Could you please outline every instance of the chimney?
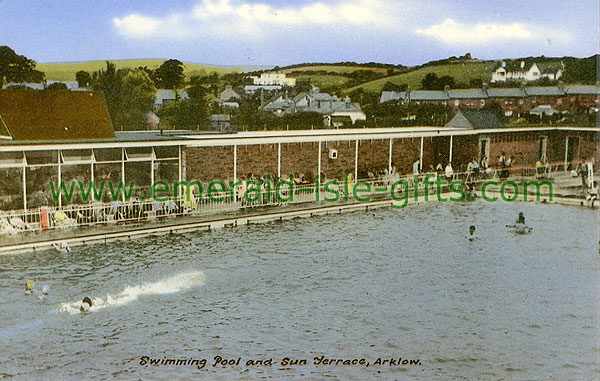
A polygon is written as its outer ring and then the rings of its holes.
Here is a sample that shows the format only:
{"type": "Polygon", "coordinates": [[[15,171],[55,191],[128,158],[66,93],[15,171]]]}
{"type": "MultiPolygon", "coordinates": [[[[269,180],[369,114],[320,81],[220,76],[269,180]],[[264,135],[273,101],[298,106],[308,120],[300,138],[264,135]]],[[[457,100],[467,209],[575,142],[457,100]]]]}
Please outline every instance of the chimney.
{"type": "Polygon", "coordinates": [[[520,65],[521,69],[524,69],[525,67],[525,61],[521,61],[520,65]]]}

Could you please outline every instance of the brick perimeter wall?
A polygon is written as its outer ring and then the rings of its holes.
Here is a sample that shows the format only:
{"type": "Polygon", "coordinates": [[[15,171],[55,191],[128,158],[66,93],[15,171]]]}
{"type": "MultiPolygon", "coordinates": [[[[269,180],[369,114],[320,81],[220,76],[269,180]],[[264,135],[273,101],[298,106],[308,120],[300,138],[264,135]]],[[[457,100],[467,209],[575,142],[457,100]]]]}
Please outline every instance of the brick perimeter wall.
{"type": "MultiPolygon", "coordinates": [[[[544,132],[513,132],[476,136],[454,136],[453,141],[453,155],[452,166],[455,171],[465,170],[468,162],[475,158],[479,158],[479,139],[490,138],[490,165],[495,167],[497,157],[504,151],[508,156],[515,155],[515,166],[534,166],[538,158],[539,137],[548,136],[547,156],[550,163],[559,164],[564,162],[565,140],[566,136],[579,138],[579,143],[574,155],[573,164],[577,164],[584,156],[594,161],[598,154],[597,133],[584,131],[546,131],[544,132]]],[[[229,181],[233,179],[233,147],[187,147],[186,152],[186,180],[199,180],[205,182],[216,180],[229,181]]],[[[310,180],[318,173],[318,143],[281,143],[281,174],[286,177],[290,174],[302,174],[310,180]]],[[[257,176],[276,175],[278,144],[260,145],[238,146],[237,172],[239,177],[252,173],[257,176]]],[[[342,179],[345,173],[354,173],[355,140],[345,141],[326,142],[321,143],[321,169],[328,179],[342,179]],[[337,149],[338,159],[329,159],[329,152],[331,148],[337,149]]],[[[389,156],[389,139],[360,140],[359,147],[358,167],[359,177],[364,178],[369,171],[376,172],[387,169],[389,156]]],[[[420,138],[393,139],[392,154],[392,161],[400,174],[412,174],[412,163],[419,157],[420,147],[420,138]]],[[[449,137],[423,138],[423,169],[427,171],[430,165],[436,166],[437,162],[447,163],[449,151],[449,137]]]]}
{"type": "Polygon", "coordinates": [[[238,178],[247,177],[250,173],[256,176],[277,175],[278,165],[278,144],[271,144],[269,145],[253,145],[237,146],[237,174],[238,178]]]}
{"type": "Polygon", "coordinates": [[[207,183],[214,180],[229,181],[233,179],[233,146],[228,147],[186,147],[186,181],[192,181],[196,180],[207,183]]]}

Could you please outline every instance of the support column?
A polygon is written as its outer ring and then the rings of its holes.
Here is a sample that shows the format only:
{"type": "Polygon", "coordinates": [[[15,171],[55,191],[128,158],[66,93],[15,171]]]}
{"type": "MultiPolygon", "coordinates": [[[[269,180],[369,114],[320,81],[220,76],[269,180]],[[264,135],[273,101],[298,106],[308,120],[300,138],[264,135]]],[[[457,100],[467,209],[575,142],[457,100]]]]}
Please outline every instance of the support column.
{"type": "MultiPolygon", "coordinates": [[[[182,149],[180,144],[178,147],[178,180],[180,184],[182,181],[182,149]]],[[[182,186],[180,185],[177,193],[180,199],[182,191],[181,193],[182,186]]]]}
{"type": "MultiPolygon", "coordinates": [[[[125,172],[125,148],[122,148],[121,168],[121,180],[123,184],[124,189],[126,188],[125,181],[126,177],[125,172]]],[[[125,195],[123,191],[123,202],[125,202],[125,195]]]]}
{"type": "Polygon", "coordinates": [[[389,151],[388,168],[388,173],[391,173],[392,169],[392,152],[393,142],[393,138],[390,138],[389,145],[389,151]]]}
{"type": "MultiPolygon", "coordinates": [[[[91,164],[90,170],[91,168],[90,175],[90,184],[94,183],[95,176],[94,169],[94,164],[93,160],[94,156],[92,152],[91,162],[90,166],[91,164]]],[[[94,192],[92,190],[91,199],[92,201],[96,201],[95,200],[94,192]]]]}
{"type": "MultiPolygon", "coordinates": [[[[57,159],[58,183],[59,188],[62,180],[62,176],[61,157],[61,152],[59,149],[57,152],[57,159]]],[[[58,204],[59,208],[62,207],[62,195],[60,191],[59,193],[59,197],[58,204]]]]}
{"type": "Polygon", "coordinates": [[[358,159],[359,153],[358,155],[359,149],[359,142],[360,141],[356,140],[355,145],[355,160],[354,177],[354,181],[357,181],[358,173],[358,159]]]}
{"type": "Polygon", "coordinates": [[[449,154],[449,163],[453,162],[452,161],[453,153],[453,137],[454,136],[450,135],[450,139],[449,154]]]}
{"type": "Polygon", "coordinates": [[[568,170],[567,169],[568,161],[568,149],[569,137],[566,137],[565,140],[565,148],[564,165],[564,171],[568,170]]]}
{"type": "Polygon", "coordinates": [[[23,209],[27,209],[27,197],[26,178],[26,165],[25,162],[22,168],[22,172],[23,192],[23,209]]]}
{"type": "Polygon", "coordinates": [[[233,181],[236,182],[237,182],[237,145],[234,145],[233,148],[233,157],[234,155],[233,162],[233,181]]]}
{"type": "Polygon", "coordinates": [[[281,143],[278,143],[278,174],[278,178],[281,178],[281,143]]]}
{"type": "Polygon", "coordinates": [[[320,140],[318,143],[318,168],[317,175],[320,177],[322,165],[322,143],[320,140]]]}
{"type": "Polygon", "coordinates": [[[425,138],[421,137],[420,148],[419,165],[419,170],[421,171],[423,168],[423,153],[424,139],[425,138]]]}
{"type": "Polygon", "coordinates": [[[154,148],[152,148],[151,155],[151,177],[150,185],[151,189],[153,185],[155,181],[154,167],[155,163],[154,157],[155,159],[155,153],[154,148]]]}

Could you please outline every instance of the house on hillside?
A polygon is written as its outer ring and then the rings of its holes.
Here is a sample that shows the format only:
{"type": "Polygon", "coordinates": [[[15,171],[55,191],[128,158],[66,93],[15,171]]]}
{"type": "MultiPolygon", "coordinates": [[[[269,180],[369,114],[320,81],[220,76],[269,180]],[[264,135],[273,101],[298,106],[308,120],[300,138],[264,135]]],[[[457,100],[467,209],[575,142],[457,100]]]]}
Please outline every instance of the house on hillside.
{"type": "Polygon", "coordinates": [[[261,91],[266,92],[280,91],[283,87],[280,85],[247,85],[245,86],[244,87],[244,92],[248,95],[252,95],[256,93],[261,91]]]}
{"type": "Polygon", "coordinates": [[[558,80],[562,75],[564,69],[561,64],[552,63],[540,64],[533,62],[528,64],[524,61],[516,62],[510,62],[502,61],[495,69],[492,74],[491,82],[520,81],[532,81],[539,80],[543,78],[547,78],[551,80],[558,80]]]}
{"type": "Polygon", "coordinates": [[[501,123],[493,112],[486,110],[461,110],[444,126],[447,127],[473,129],[492,129],[503,128],[501,123]]]}
{"type": "Polygon", "coordinates": [[[334,120],[343,120],[346,125],[349,120],[352,125],[358,120],[366,120],[366,116],[359,105],[351,102],[349,96],[342,102],[337,96],[326,93],[321,93],[318,88],[314,88],[310,91],[301,93],[290,99],[287,94],[278,94],[271,98],[267,104],[261,108],[262,111],[271,112],[279,116],[301,112],[312,112],[324,115],[324,124],[328,127],[335,126],[334,120]]]}
{"type": "Polygon", "coordinates": [[[231,116],[227,114],[214,114],[209,117],[209,126],[210,130],[224,132],[228,132],[232,130],[231,125],[231,116]]]}
{"type": "Polygon", "coordinates": [[[351,124],[355,124],[359,120],[366,120],[366,114],[361,109],[359,105],[351,102],[348,96],[345,101],[341,101],[335,102],[327,106],[328,110],[321,108],[325,112],[319,111],[325,114],[324,120],[326,127],[337,127],[347,125],[348,117],[351,124]],[[339,124],[335,125],[337,121],[339,124]]]}
{"type": "Polygon", "coordinates": [[[552,116],[553,115],[557,113],[559,113],[559,111],[555,109],[550,105],[540,105],[530,110],[529,113],[535,115],[542,117],[544,115],[552,116]]]}
{"type": "Polygon", "coordinates": [[[260,77],[256,76],[249,77],[253,80],[254,85],[258,85],[267,86],[271,85],[288,86],[293,87],[296,83],[296,78],[286,78],[286,74],[282,73],[261,73],[260,77]]]}
{"type": "Polygon", "coordinates": [[[175,90],[167,89],[159,89],[156,94],[154,108],[157,109],[173,101],[178,100],[185,100],[189,99],[188,93],[184,90],[179,93],[175,90]]]}
{"type": "Polygon", "coordinates": [[[241,99],[240,95],[234,90],[233,90],[232,86],[227,86],[227,88],[222,92],[221,93],[219,97],[219,102],[227,102],[241,99]]]}

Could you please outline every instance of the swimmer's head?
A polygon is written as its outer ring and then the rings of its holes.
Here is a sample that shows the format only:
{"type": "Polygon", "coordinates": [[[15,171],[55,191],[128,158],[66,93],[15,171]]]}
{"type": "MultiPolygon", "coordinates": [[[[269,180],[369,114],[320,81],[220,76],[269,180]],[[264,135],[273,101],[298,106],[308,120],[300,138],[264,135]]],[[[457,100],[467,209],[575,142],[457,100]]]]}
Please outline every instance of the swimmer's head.
{"type": "Polygon", "coordinates": [[[89,297],[85,296],[87,297],[84,297],[82,302],[85,304],[87,303],[91,308],[92,304],[92,300],[89,297]]]}
{"type": "Polygon", "coordinates": [[[476,229],[474,225],[472,225],[469,227],[469,231],[471,235],[473,235],[476,229]]]}
{"type": "Polygon", "coordinates": [[[43,286],[41,290],[41,291],[43,295],[48,295],[49,291],[50,291],[50,287],[48,286],[43,286]]]}
{"type": "Polygon", "coordinates": [[[28,280],[26,284],[26,291],[30,292],[33,291],[34,281],[32,280],[28,280]]]}

